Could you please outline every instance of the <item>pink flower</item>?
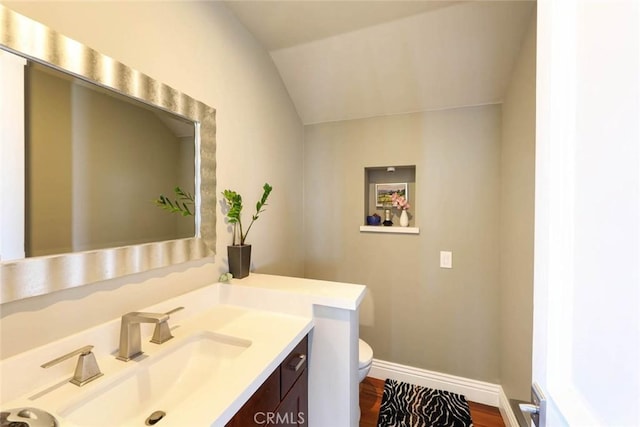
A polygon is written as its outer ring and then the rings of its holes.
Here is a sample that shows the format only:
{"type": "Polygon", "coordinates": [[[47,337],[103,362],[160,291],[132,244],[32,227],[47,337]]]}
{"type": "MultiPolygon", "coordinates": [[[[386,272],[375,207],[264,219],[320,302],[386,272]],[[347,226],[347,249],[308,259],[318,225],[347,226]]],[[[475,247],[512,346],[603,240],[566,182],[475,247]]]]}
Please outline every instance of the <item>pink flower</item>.
{"type": "Polygon", "coordinates": [[[402,210],[408,210],[410,207],[410,205],[404,196],[400,196],[396,193],[393,193],[391,197],[392,202],[393,206],[398,208],[402,210]]]}

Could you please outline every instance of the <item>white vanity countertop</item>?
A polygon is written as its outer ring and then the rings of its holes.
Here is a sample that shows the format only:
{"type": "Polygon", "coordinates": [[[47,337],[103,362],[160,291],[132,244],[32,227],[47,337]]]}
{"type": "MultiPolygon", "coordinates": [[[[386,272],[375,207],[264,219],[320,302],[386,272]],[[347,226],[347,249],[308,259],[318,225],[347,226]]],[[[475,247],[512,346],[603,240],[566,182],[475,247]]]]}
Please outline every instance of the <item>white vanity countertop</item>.
{"type": "MultiPolygon", "coordinates": [[[[216,378],[212,381],[203,380],[204,386],[199,389],[197,394],[170,408],[141,408],[135,424],[143,425],[147,416],[157,409],[165,410],[167,414],[159,424],[165,427],[204,426],[224,426],[310,330],[313,326],[311,317],[296,316],[221,304],[216,301],[217,284],[162,303],[166,306],[147,309],[141,311],[167,311],[176,306],[185,305],[186,309],[172,314],[169,323],[175,338],[161,345],[148,343],[153,325],[142,325],[142,349],[146,355],[127,362],[118,361],[114,356],[117,350],[117,335],[119,331],[119,320],[1,361],[0,368],[3,393],[2,410],[21,407],[35,407],[51,413],[57,418],[61,427],[84,427],[71,422],[62,415],[81,404],[88,396],[108,389],[111,382],[133,372],[137,365],[161,356],[187,339],[205,331],[250,341],[250,345],[229,365],[215,373],[216,378]],[[104,376],[79,388],[67,382],[73,372],[77,357],[46,370],[39,367],[42,363],[87,344],[93,344],[98,364],[104,376]],[[32,384],[20,397],[7,399],[12,394],[10,387],[17,382],[32,384]],[[194,307],[195,315],[190,313],[189,307],[194,307]],[[209,309],[200,310],[205,305],[211,305],[209,309]],[[104,340],[103,335],[109,335],[110,339],[104,340]]],[[[173,387],[181,387],[179,380],[173,387]]],[[[23,383],[16,389],[25,388],[23,383]]]]}
{"type": "Polygon", "coordinates": [[[311,300],[313,304],[326,305],[324,306],[350,310],[356,310],[362,301],[366,292],[366,288],[364,285],[344,283],[310,279],[304,279],[292,277],[251,273],[248,277],[241,279],[232,279],[231,284],[235,286],[281,292],[286,292],[292,297],[298,296],[311,300]]]}
{"type": "MultiPolygon", "coordinates": [[[[87,396],[104,392],[112,382],[135,371],[137,365],[161,358],[182,343],[203,332],[219,334],[248,341],[252,343],[234,359],[231,364],[216,372],[214,380],[209,381],[203,376],[203,385],[197,393],[169,408],[140,408],[140,414],[135,416],[137,425],[144,425],[144,421],[155,409],[165,410],[168,414],[157,424],[164,427],[177,426],[224,426],[313,327],[312,306],[316,304],[356,311],[365,294],[365,286],[271,275],[253,274],[241,280],[233,279],[231,284],[216,283],[140,310],[148,312],[166,312],[182,305],[185,309],[171,314],[169,324],[175,338],[161,345],[148,343],[154,325],[142,324],[142,349],[146,356],[127,362],[118,361],[114,356],[117,352],[120,327],[120,318],[71,336],[0,361],[0,401],[2,410],[20,407],[36,407],[55,414],[61,427],[82,427],[65,420],[60,414],[68,414],[71,407],[81,407],[87,396]],[[93,345],[98,364],[104,376],[82,387],[68,383],[76,363],[77,357],[45,370],[40,368],[41,364],[86,345],[93,345]]],[[[180,387],[180,380],[174,386],[180,387]]]]}

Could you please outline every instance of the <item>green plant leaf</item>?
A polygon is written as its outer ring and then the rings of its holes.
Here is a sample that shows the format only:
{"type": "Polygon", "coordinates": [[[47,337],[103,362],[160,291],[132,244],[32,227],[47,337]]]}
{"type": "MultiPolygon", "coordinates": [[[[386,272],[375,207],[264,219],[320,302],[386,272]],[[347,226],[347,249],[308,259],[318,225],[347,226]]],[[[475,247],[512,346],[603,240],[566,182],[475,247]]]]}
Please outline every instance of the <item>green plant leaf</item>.
{"type": "Polygon", "coordinates": [[[185,192],[179,187],[175,187],[174,189],[177,199],[172,202],[171,199],[161,194],[159,198],[154,201],[157,206],[172,213],[179,213],[183,216],[193,216],[193,213],[189,207],[189,205],[193,205],[195,202],[193,195],[187,192],[185,192]]]}

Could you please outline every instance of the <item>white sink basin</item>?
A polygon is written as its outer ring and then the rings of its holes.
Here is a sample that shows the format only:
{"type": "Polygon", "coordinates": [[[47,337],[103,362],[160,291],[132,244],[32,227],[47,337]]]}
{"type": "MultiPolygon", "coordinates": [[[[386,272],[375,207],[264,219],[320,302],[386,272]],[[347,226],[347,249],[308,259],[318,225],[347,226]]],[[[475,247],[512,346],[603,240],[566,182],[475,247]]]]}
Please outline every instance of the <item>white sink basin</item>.
{"type": "MultiPolygon", "coordinates": [[[[144,426],[146,418],[156,411],[164,411],[169,416],[172,410],[196,394],[203,386],[230,367],[235,359],[251,345],[251,341],[210,332],[202,332],[171,344],[165,352],[159,352],[152,357],[144,357],[126,363],[135,364],[135,368],[110,382],[106,382],[78,401],[60,410],[60,416],[73,424],[81,426],[107,427],[135,425],[144,426]]],[[[161,420],[157,425],[162,426],[161,420]]]]}

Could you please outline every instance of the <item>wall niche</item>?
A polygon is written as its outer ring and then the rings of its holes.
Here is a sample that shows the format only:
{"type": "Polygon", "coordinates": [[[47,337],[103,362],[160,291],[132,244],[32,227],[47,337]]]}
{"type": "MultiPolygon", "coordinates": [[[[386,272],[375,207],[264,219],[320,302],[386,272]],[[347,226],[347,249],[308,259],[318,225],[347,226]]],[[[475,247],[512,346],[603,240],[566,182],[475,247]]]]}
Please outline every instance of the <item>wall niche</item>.
{"type": "Polygon", "coordinates": [[[365,167],[364,174],[364,213],[360,230],[362,232],[418,234],[420,229],[416,226],[417,211],[416,194],[416,165],[404,165],[402,166],[387,166],[365,167]],[[397,190],[400,194],[405,188],[408,202],[410,207],[407,211],[409,219],[409,225],[405,227],[400,226],[400,218],[401,210],[391,206],[388,196],[392,192],[397,190]],[[381,218],[380,225],[369,225],[366,217],[378,214],[381,218]],[[390,218],[393,224],[387,227],[381,223],[385,221],[386,210],[390,210],[390,218]]]}

